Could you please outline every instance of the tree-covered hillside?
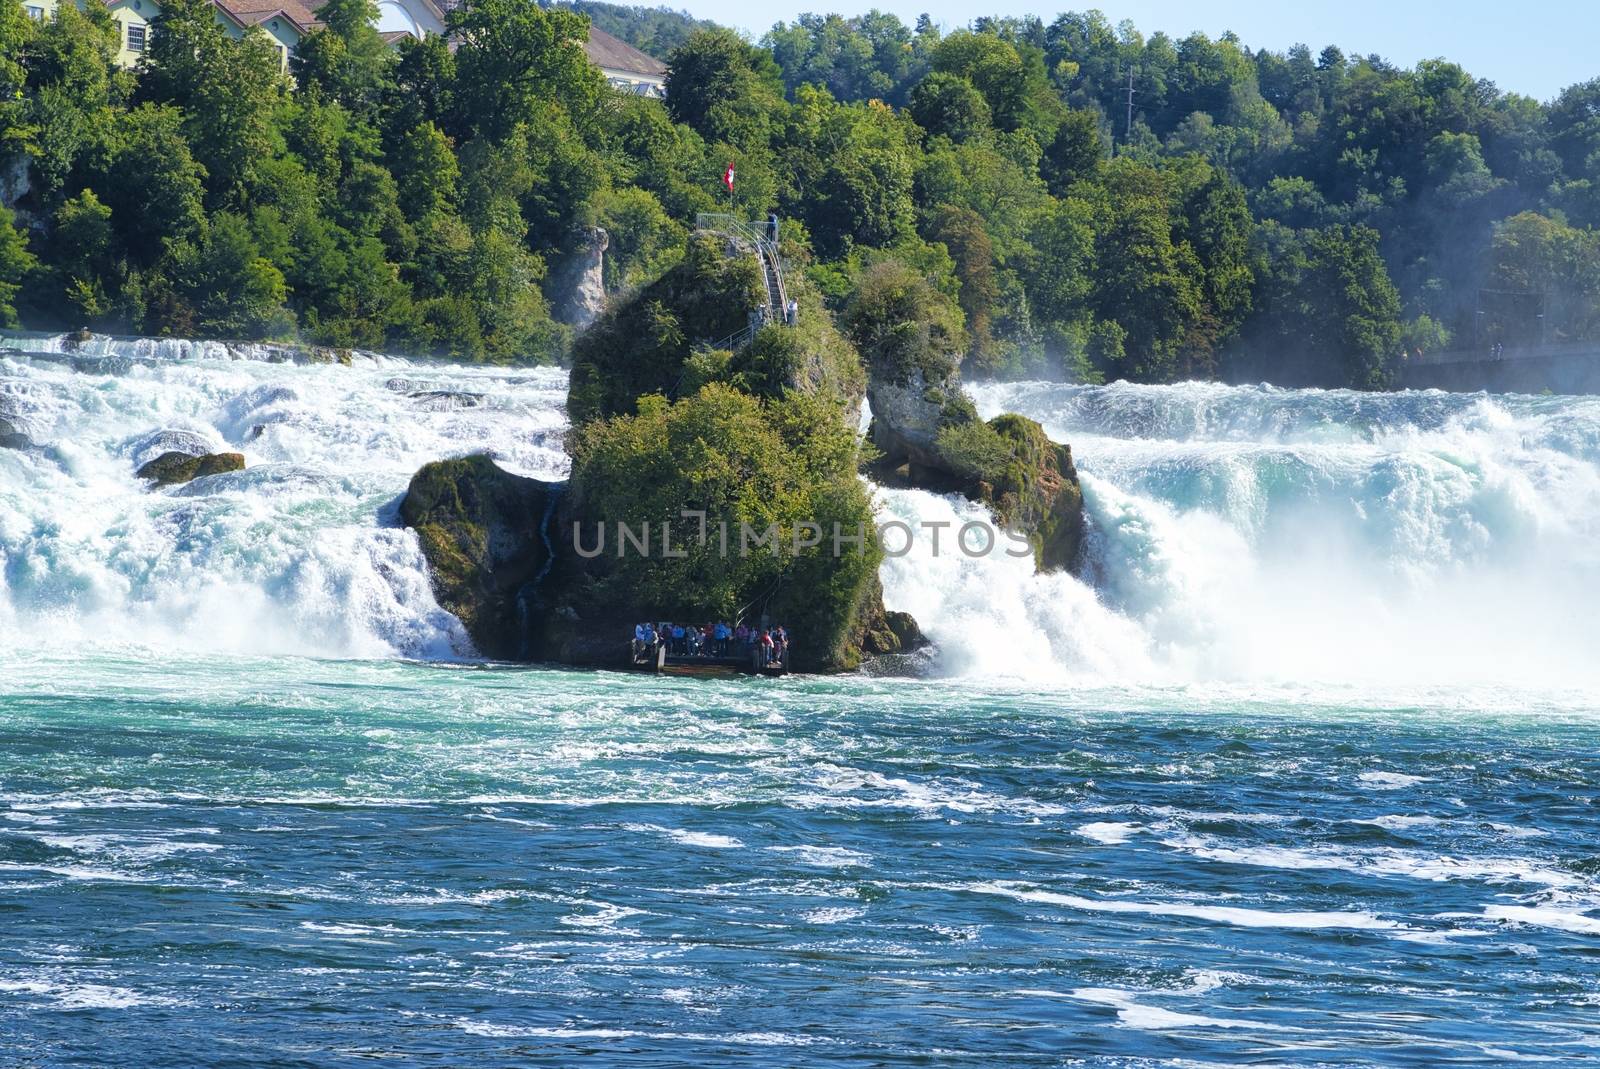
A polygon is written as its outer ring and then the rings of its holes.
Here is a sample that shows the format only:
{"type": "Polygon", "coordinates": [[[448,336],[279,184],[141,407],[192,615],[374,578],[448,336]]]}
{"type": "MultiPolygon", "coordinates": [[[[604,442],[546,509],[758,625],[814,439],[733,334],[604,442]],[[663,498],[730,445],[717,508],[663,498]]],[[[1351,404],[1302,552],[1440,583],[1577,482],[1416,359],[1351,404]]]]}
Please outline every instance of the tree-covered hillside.
{"type": "Polygon", "coordinates": [[[758,45],[667,11],[589,6],[601,26],[639,45],[671,52],[666,102],[615,94],[583,59],[584,15],[528,0],[468,0],[450,12],[451,37],[386,47],[369,26],[370,0],[331,0],[285,76],[263,36],[228,39],[201,0],[169,0],[139,69],[117,69],[115,28],[98,4],[37,24],[14,1],[0,4],[0,133],[11,216],[0,229],[0,306],[28,326],[269,337],[485,360],[562,360],[571,335],[550,316],[560,261],[601,225],[611,234],[605,280],[612,291],[642,288],[677,262],[697,212],[729,207],[719,177],[735,164],[734,209],[752,218],[781,214],[791,257],[835,309],[847,302],[868,270],[888,259],[910,266],[958,305],[968,341],[967,372],[1161,380],[1222,375],[1379,388],[1405,351],[1600,339],[1600,80],[1571,88],[1549,105],[1502,91],[1441,59],[1407,70],[1333,50],[1253,51],[1237,38],[1144,36],[1093,12],[1044,20],[982,20],[953,32],[876,13],[849,19],[809,16],[775,26],[758,45]]]}
{"type": "Polygon", "coordinates": [[[682,45],[697,31],[717,28],[716,24],[708,20],[698,19],[687,12],[663,6],[657,7],[629,6],[594,0],[572,0],[561,5],[588,18],[593,25],[651,55],[663,58],[682,45]]]}

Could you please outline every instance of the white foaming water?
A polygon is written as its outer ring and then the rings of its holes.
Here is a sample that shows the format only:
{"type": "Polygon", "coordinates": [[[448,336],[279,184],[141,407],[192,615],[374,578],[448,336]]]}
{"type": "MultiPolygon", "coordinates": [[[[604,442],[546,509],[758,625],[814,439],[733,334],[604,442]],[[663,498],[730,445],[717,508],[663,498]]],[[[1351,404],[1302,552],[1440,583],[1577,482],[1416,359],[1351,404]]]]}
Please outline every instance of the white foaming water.
{"type": "MultiPolygon", "coordinates": [[[[994,553],[970,558],[953,544],[962,523],[987,517],[968,501],[912,491],[875,490],[884,518],[948,523],[937,557],[926,535],[882,570],[888,606],[913,613],[937,642],[940,674],[1122,684],[1526,684],[1587,690],[1600,683],[1593,605],[1600,596],[1600,399],[1355,393],[1206,385],[1089,387],[1026,383],[975,388],[983,412],[1020,411],[1075,448],[1091,522],[1083,577],[1034,575],[1031,560],[994,553]]],[[[29,352],[0,355],[0,416],[38,445],[0,452],[0,644],[101,645],[350,657],[444,657],[471,652],[458,622],[437,607],[414,536],[397,525],[393,510],[412,472],[429,460],[486,450],[511,470],[548,478],[563,476],[564,372],[476,368],[356,355],[350,365],[289,363],[274,347],[166,340],[0,338],[29,352]],[[153,492],[133,475],[139,464],[171,449],[242,451],[248,469],[153,492]]]]}
{"type": "MultiPolygon", "coordinates": [[[[509,469],[550,478],[562,474],[565,374],[551,369],[512,370],[420,364],[358,354],[349,366],[277,363],[270,348],[211,343],[97,338],[68,355],[0,355],[0,416],[37,444],[32,449],[0,449],[0,639],[10,645],[121,645],[273,654],[446,657],[471,650],[459,623],[436,605],[415,536],[397,526],[393,510],[412,473],[429,460],[487,450],[509,469]],[[153,491],[134,475],[139,465],[166,450],[243,452],[247,470],[153,491]]],[[[61,354],[60,339],[8,339],[35,354],[61,354]]]]}
{"type": "MultiPolygon", "coordinates": [[[[1600,592],[1600,399],[1419,393],[1379,394],[1199,384],[1095,387],[1024,383],[978,387],[973,392],[985,416],[1012,410],[1039,420],[1054,438],[1071,443],[1083,481],[1090,526],[1083,584],[1064,577],[1030,577],[1012,561],[892,563],[884,573],[892,607],[954,610],[954,620],[929,613],[929,633],[952,649],[950,667],[1028,676],[1115,676],[1125,681],[1333,681],[1382,684],[1493,682],[1588,688],[1600,681],[1594,605],[1600,592]]],[[[888,501],[891,509],[944,520],[960,507],[917,494],[888,501]]]]}

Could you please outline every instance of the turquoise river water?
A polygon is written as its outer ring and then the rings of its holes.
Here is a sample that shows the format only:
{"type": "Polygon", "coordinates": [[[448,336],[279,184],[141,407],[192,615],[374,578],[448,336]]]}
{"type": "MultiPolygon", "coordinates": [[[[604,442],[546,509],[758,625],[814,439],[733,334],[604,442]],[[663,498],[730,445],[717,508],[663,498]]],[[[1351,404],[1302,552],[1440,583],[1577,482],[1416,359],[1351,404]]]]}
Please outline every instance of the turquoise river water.
{"type": "MultiPolygon", "coordinates": [[[[1093,529],[1083,578],[1035,575],[1013,560],[918,551],[883,567],[888,602],[921,618],[937,648],[889,675],[707,682],[481,663],[431,594],[414,540],[392,518],[409,473],[428,458],[486,449],[520,472],[560,475],[561,373],[452,368],[362,357],[352,367],[283,365],[219,346],[98,341],[78,355],[30,338],[0,360],[0,415],[37,444],[0,453],[0,1066],[1047,1066],[1418,1066],[1583,1065],[1600,1058],[1600,626],[1600,400],[1408,394],[1368,396],[1258,388],[1011,385],[978,390],[980,408],[1023,410],[1075,445],[1093,529]],[[248,469],[151,494],[131,475],[138,462],[173,445],[243,450],[248,469]]],[[[927,494],[878,491],[882,512],[913,521],[962,520],[971,507],[927,494]]]]}

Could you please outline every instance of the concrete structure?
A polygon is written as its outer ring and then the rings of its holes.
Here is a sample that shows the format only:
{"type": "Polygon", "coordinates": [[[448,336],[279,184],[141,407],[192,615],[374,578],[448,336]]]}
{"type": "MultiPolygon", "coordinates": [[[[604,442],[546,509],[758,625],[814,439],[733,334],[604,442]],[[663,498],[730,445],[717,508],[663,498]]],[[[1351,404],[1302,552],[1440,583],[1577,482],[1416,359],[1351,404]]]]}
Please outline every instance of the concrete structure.
{"type": "Polygon", "coordinates": [[[1450,351],[1410,358],[1399,366],[1398,383],[1402,388],[1435,389],[1457,392],[1588,394],[1600,393],[1600,346],[1577,344],[1551,344],[1490,351],[1450,351]]]}
{"type": "MultiPolygon", "coordinates": [[[[260,28],[277,48],[283,69],[303,37],[321,24],[315,14],[326,0],[211,0],[219,23],[236,40],[253,28],[260,28]]],[[[657,98],[664,97],[667,68],[663,62],[592,26],[584,51],[612,86],[622,91],[657,98]]],[[[444,33],[449,0],[378,0],[377,29],[392,47],[406,39],[444,33]]],[[[119,63],[130,68],[138,63],[150,40],[151,26],[161,8],[156,0],[98,0],[105,3],[119,27],[119,63]]],[[[22,0],[25,13],[34,19],[52,18],[61,0],[22,0]]],[[[80,8],[89,0],[74,0],[80,8]]]]}

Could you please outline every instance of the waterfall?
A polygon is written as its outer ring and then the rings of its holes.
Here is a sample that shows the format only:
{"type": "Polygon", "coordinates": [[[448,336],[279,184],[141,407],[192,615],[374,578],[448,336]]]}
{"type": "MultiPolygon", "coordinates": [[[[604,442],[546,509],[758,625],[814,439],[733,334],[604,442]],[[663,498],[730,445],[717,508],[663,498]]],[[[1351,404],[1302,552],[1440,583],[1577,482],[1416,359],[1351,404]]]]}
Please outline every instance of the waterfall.
{"type": "MultiPolygon", "coordinates": [[[[1082,577],[1034,574],[1027,559],[932,552],[926,539],[883,566],[887,604],[916,616],[940,647],[933,668],[942,674],[1163,684],[1219,681],[1435,683],[1461,680],[1587,686],[1600,672],[1593,607],[1600,598],[1600,399],[1419,393],[1372,394],[1199,384],[1080,386],[1023,382],[973,390],[984,415],[1017,410],[1075,449],[1090,522],[1082,577]]],[[[394,506],[413,472],[428,460],[487,451],[509,470],[546,479],[565,476],[563,371],[468,367],[356,354],[348,365],[282,362],[280,350],[208,342],[96,338],[75,347],[56,336],[0,338],[0,416],[36,445],[0,451],[0,644],[99,644],[355,657],[448,657],[470,652],[459,624],[434,602],[415,537],[395,524],[394,506]],[[134,476],[140,464],[168,449],[243,452],[247,469],[154,491],[134,476]]],[[[984,514],[966,501],[913,491],[875,490],[884,518],[960,524],[984,514]]]]}
{"type": "Polygon", "coordinates": [[[0,357],[0,415],[36,444],[27,450],[0,449],[0,643],[36,645],[120,644],[193,650],[359,657],[447,657],[471,650],[459,623],[435,603],[416,537],[396,524],[393,508],[413,472],[429,460],[487,451],[511,471],[550,478],[562,475],[565,375],[558,370],[469,368],[356,355],[349,366],[281,363],[278,350],[172,340],[94,338],[74,350],[83,359],[63,360],[60,339],[12,338],[13,351],[0,357]],[[193,452],[228,450],[245,454],[246,470],[153,491],[134,475],[138,465],[172,448],[193,452]]]}
{"type": "MultiPolygon", "coordinates": [[[[1083,583],[1042,576],[1020,584],[1020,596],[1042,604],[1026,621],[1054,633],[1055,671],[1071,676],[1115,674],[1126,679],[1440,683],[1461,680],[1584,686],[1600,674],[1593,607],[1600,590],[1600,399],[1419,393],[1374,394],[1198,384],[1095,387],[1024,383],[980,387],[973,392],[985,416],[1012,410],[1039,420],[1054,438],[1071,443],[1081,473],[1090,525],[1083,583]],[[1062,637],[1075,625],[1102,633],[1133,626],[1112,643],[1062,637]]],[[[984,624],[1003,649],[1016,640],[1019,587],[998,561],[984,561],[991,574],[970,585],[995,605],[984,624]]],[[[923,598],[903,561],[888,572],[890,597],[923,598]]],[[[919,510],[950,508],[921,494],[919,510]]],[[[931,619],[929,630],[938,639],[943,621],[931,619]]]]}

